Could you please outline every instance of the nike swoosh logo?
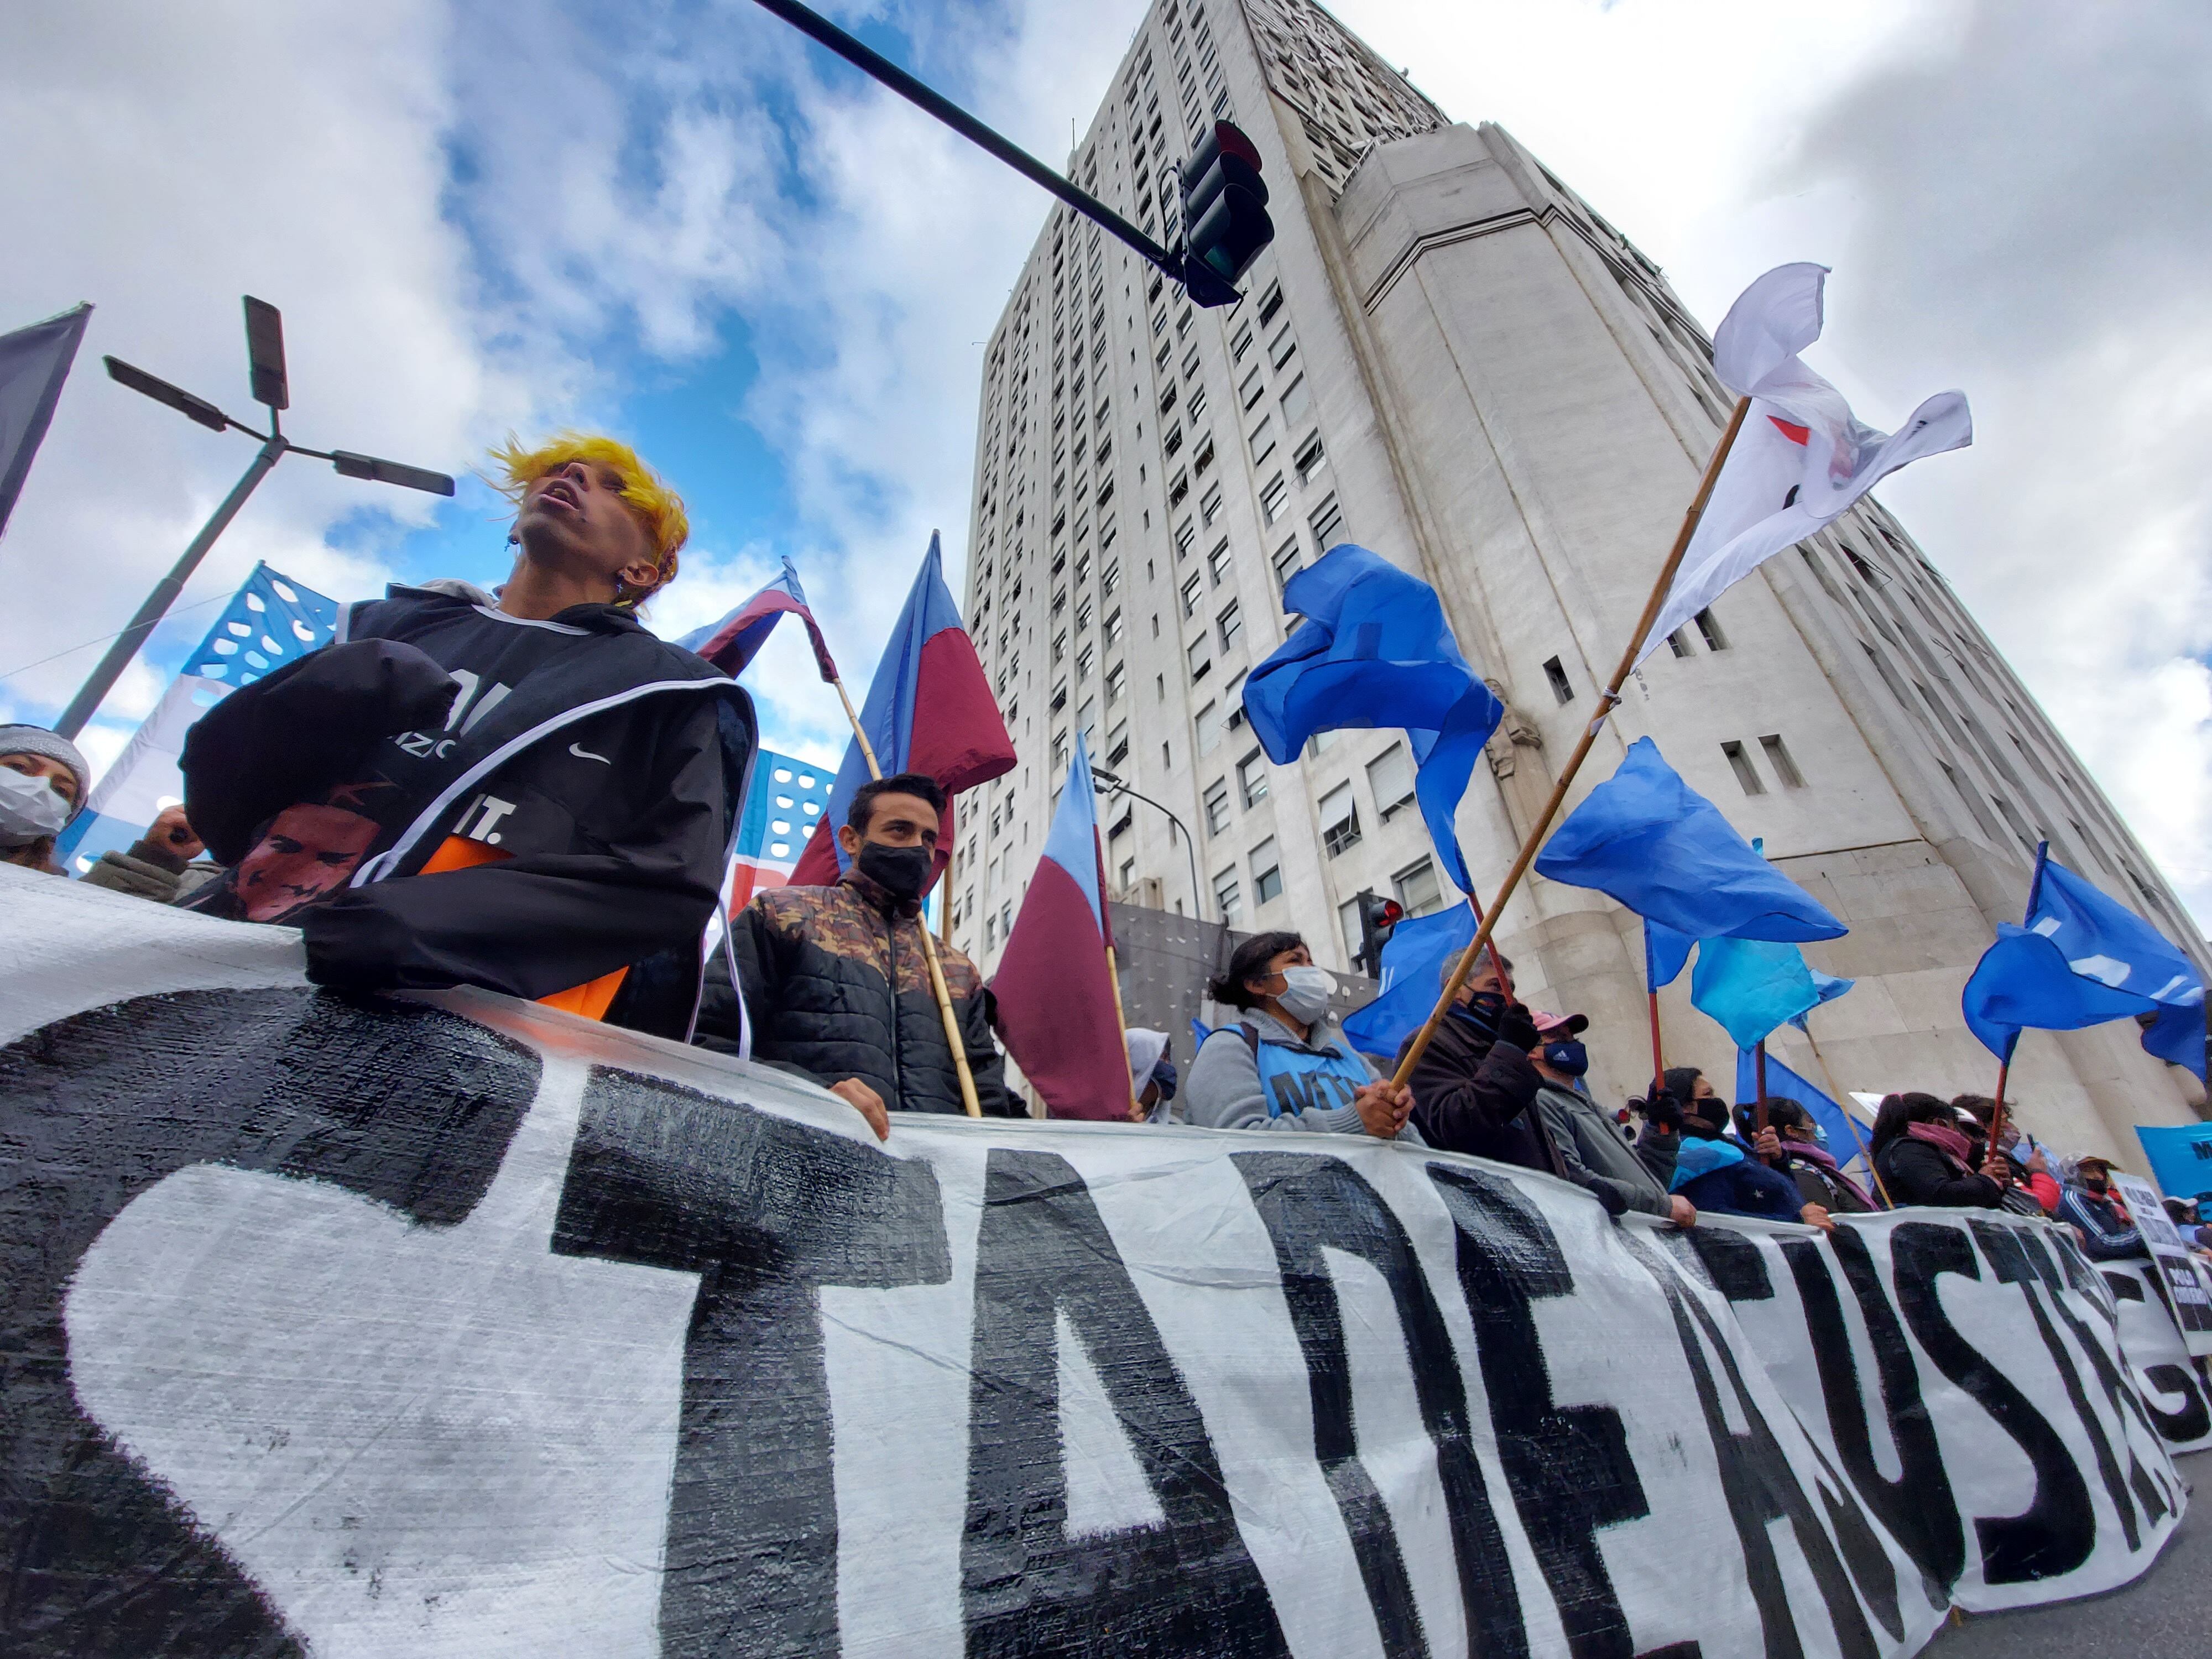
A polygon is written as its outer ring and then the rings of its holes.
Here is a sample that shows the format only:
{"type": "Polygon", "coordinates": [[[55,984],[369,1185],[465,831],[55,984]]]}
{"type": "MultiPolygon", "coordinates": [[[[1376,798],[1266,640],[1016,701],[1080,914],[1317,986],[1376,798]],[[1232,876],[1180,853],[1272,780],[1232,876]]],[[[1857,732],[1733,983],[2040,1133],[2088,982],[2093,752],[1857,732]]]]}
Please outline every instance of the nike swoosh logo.
{"type": "Polygon", "coordinates": [[[568,752],[580,758],[598,762],[603,764],[612,764],[606,757],[582,750],[577,744],[572,742],[568,748],[568,752]]]}

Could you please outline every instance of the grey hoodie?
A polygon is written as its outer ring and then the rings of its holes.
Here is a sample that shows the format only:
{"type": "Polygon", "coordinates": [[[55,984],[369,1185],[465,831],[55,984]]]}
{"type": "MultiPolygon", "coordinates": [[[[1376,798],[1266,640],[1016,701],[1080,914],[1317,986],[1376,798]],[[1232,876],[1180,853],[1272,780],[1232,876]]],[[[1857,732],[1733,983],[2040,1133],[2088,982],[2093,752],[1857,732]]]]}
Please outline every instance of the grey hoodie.
{"type": "MultiPolygon", "coordinates": [[[[1242,1031],[1233,1024],[1216,1030],[1200,1046],[1180,1097],[1191,1124],[1211,1127],[1364,1134],[1365,1128],[1356,1108],[1350,1106],[1269,1115],[1256,1060],[1242,1031]]],[[[1239,1014],[1239,1020],[1252,1024],[1261,1042],[1297,1048],[1310,1053],[1354,1052],[1333,1017],[1312,1029],[1310,1040],[1302,1044],[1290,1028],[1264,1010],[1253,1009],[1239,1014]]],[[[1399,1144],[1419,1146],[1425,1144],[1409,1120],[1396,1138],[1399,1144]]],[[[1371,1079],[1376,1075],[1374,1066],[1361,1057],[1371,1079]]]]}
{"type": "Polygon", "coordinates": [[[1566,1168],[1568,1177],[1593,1193],[1613,1216],[1631,1209],[1663,1218],[1672,1214],[1669,1192],[1620,1133],[1612,1119],[1580,1092],[1547,1079],[1535,1100],[1566,1168]]]}

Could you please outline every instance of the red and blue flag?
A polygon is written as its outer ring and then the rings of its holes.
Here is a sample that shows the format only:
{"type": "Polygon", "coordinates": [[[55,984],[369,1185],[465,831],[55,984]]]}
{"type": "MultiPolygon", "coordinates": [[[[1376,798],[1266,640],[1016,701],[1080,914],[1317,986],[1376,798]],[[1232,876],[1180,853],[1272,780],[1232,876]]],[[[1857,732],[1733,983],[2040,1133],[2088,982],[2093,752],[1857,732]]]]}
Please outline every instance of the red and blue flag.
{"type": "Polygon", "coordinates": [[[1056,1118],[1125,1119],[1130,1104],[1129,1068],[1106,956],[1110,939],[1092,775],[1081,734],[1041,854],[992,983],[1000,1034],[1018,1066],[1056,1118]]]}
{"type": "Polygon", "coordinates": [[[720,621],[694,631],[677,642],[696,653],[736,678],[763,647],[779,620],[787,614],[799,616],[806,629],[823,681],[835,684],[839,677],[821,631],[809,607],[793,563],[786,556],[778,576],[720,621]]]}
{"type": "MultiPolygon", "coordinates": [[[[877,670],[860,715],[860,725],[884,775],[915,772],[933,778],[949,796],[1002,775],[1016,764],[1016,754],[988,681],[943,576],[939,538],[935,533],[877,670]]],[[[791,878],[791,884],[832,885],[849,862],[836,843],[834,826],[842,823],[853,797],[872,774],[858,741],[849,744],[831,789],[830,804],[791,878]]],[[[935,873],[941,874],[954,842],[950,805],[941,824],[935,873]]]]}

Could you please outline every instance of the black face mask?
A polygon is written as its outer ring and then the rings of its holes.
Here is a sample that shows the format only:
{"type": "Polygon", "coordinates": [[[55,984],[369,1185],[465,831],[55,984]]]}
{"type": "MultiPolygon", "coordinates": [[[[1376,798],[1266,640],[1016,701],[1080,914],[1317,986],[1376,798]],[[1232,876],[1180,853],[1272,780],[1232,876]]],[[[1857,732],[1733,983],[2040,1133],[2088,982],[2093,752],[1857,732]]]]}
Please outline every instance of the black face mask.
{"type": "Polygon", "coordinates": [[[1498,1030],[1500,1018],[1508,1005],[1505,996],[1494,993],[1475,993],[1467,1005],[1454,1004],[1451,1011],[1455,1016],[1467,1021],[1485,1035],[1495,1039],[1498,1030]]]}
{"type": "Polygon", "coordinates": [[[870,843],[863,846],[855,861],[860,872],[901,901],[912,902],[920,898],[929,878],[933,860],[932,850],[921,846],[899,847],[870,843]]]}

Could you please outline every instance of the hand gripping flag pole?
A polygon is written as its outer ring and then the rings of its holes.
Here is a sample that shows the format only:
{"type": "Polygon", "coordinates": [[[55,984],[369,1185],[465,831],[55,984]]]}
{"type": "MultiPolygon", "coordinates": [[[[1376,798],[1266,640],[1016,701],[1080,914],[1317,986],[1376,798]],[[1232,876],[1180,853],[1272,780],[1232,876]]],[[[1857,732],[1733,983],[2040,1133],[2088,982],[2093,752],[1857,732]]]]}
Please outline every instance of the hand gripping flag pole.
{"type": "MultiPolygon", "coordinates": [[[[2005,1092],[2008,1079],[2009,1063],[2019,1037],[2016,1030],[2000,1056],[1993,1115],[1987,1146],[1989,1156],[1994,1158],[2002,1152],[2001,1136],[2005,1113],[2005,1092]]],[[[2048,860],[2049,843],[2047,839],[2039,842],[2021,926],[2027,927],[2033,923],[2048,860]]]]}
{"type": "MultiPolygon", "coordinates": [[[[938,951],[936,941],[926,922],[919,927],[933,990],[942,1018],[957,1077],[966,1114],[973,1119],[981,1117],[980,1101],[938,951]]],[[[872,780],[880,780],[884,775],[873,747],[840,678],[832,677],[830,683],[837,691],[872,780]]],[[[942,902],[950,904],[949,890],[942,902]]]]}
{"type": "Polygon", "coordinates": [[[1741,397],[1704,472],[1675,540],[1620,660],[1599,702],[1598,711],[1585,728],[1468,945],[1465,948],[1436,1006],[1407,1048],[1391,1081],[1404,1086],[1480,956],[1488,945],[1495,925],[1533,860],[1576,775],[1613,708],[1621,702],[1621,690],[1638,659],[1641,647],[1665,602],[1729,454],[1744,423],[1752,400],[1741,397]]]}

